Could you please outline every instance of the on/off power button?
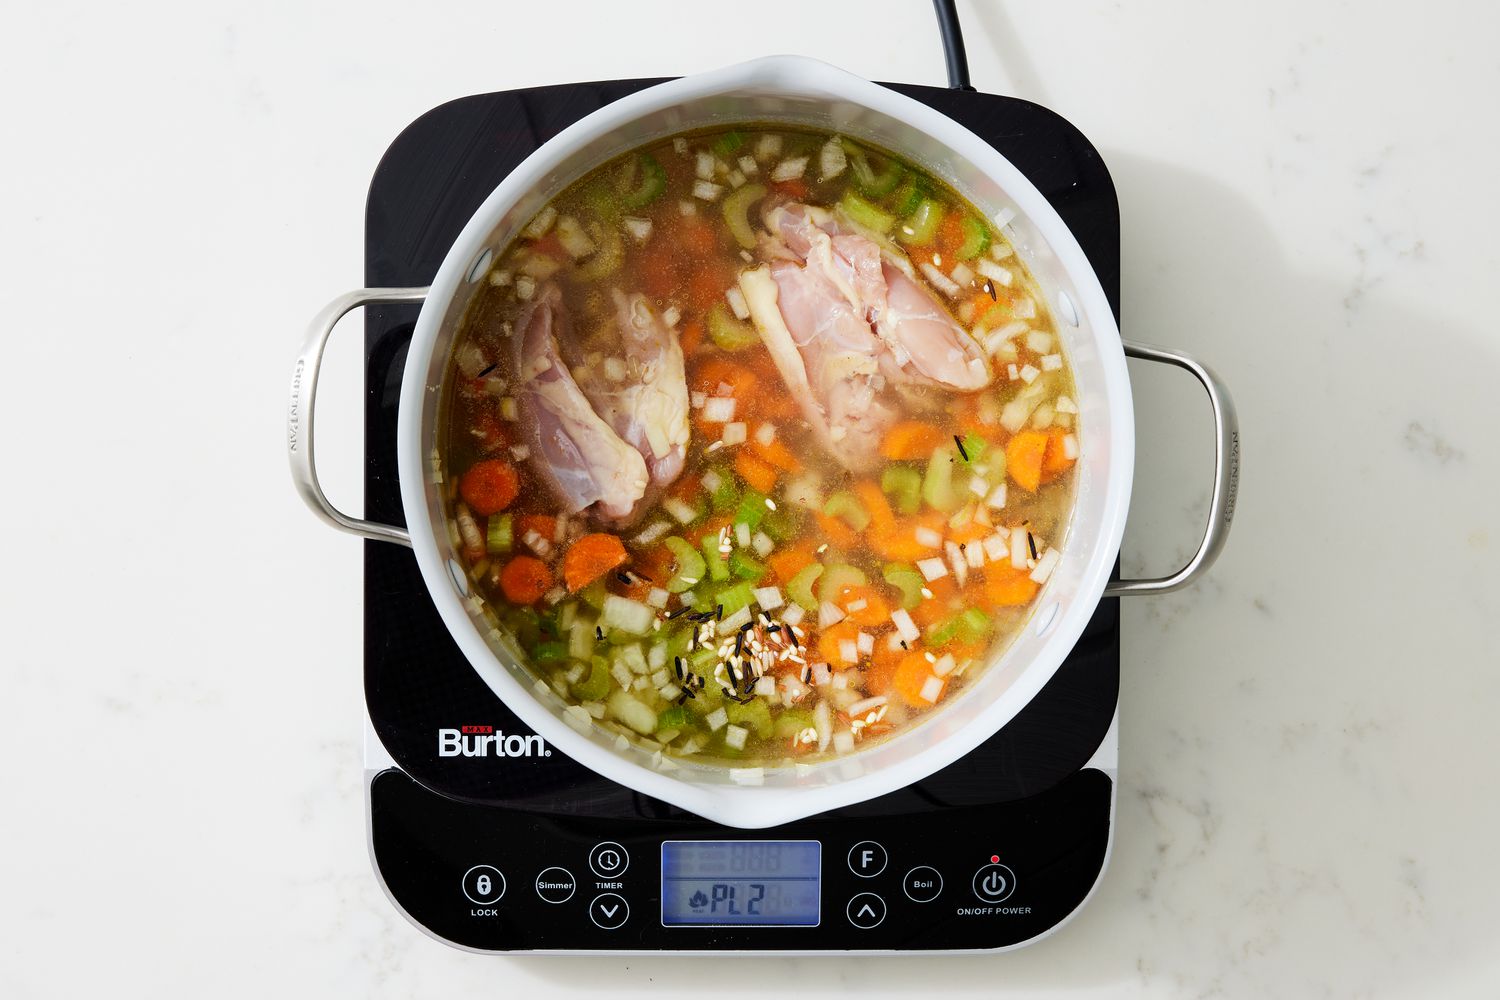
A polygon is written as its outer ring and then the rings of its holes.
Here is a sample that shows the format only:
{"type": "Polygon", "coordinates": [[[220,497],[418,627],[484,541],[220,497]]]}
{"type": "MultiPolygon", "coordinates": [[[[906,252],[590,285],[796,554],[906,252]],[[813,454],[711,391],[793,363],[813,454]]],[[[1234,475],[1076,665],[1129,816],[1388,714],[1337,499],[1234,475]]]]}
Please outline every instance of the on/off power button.
{"type": "Polygon", "coordinates": [[[1004,864],[992,863],[979,868],[973,879],[973,891],[977,898],[988,903],[999,903],[1008,898],[1015,888],[1015,877],[1012,871],[1004,864]]]}

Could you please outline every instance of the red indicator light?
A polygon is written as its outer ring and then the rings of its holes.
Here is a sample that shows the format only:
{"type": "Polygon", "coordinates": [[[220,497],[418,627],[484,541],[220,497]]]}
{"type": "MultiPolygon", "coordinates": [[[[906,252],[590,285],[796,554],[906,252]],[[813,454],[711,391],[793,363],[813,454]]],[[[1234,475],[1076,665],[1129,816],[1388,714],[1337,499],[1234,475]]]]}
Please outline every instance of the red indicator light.
{"type": "Polygon", "coordinates": [[[998,855],[991,855],[991,863],[998,863],[1000,859],[998,855]]]}

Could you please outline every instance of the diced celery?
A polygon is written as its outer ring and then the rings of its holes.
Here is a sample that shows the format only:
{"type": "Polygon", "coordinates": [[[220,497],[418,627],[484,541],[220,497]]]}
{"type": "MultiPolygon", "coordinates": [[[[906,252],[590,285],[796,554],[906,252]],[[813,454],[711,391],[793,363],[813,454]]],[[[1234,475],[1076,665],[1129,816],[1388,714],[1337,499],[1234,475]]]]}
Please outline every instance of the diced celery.
{"type": "Polygon", "coordinates": [[[889,203],[898,217],[905,218],[915,211],[918,206],[928,193],[926,187],[916,178],[911,178],[898,189],[889,203]]]}
{"type": "Polygon", "coordinates": [[[934,450],[928,464],[922,487],[922,495],[927,504],[940,511],[950,512],[958,507],[962,499],[953,485],[953,466],[955,459],[954,450],[948,447],[941,447],[934,450]]]}
{"type": "Polygon", "coordinates": [[[958,632],[966,642],[975,643],[982,641],[989,633],[992,624],[987,614],[978,608],[970,607],[958,615],[956,620],[958,632]]]}
{"type": "Polygon", "coordinates": [[[715,604],[722,606],[723,615],[727,617],[749,606],[753,599],[753,589],[750,581],[742,581],[719,590],[715,598],[715,604]]]}
{"type": "Polygon", "coordinates": [[[818,609],[818,601],[813,592],[814,585],[825,568],[822,564],[812,563],[797,572],[787,584],[787,593],[798,605],[809,611],[818,609]]]}
{"type": "Polygon", "coordinates": [[[919,511],[921,503],[922,476],[918,470],[909,466],[901,465],[888,465],[882,472],[881,486],[883,491],[892,498],[895,509],[901,514],[912,515],[919,511]]]}
{"type": "Polygon", "coordinates": [[[962,440],[962,448],[959,452],[958,457],[959,461],[966,465],[973,465],[980,461],[988,451],[988,442],[977,434],[970,432],[962,440]]]}
{"type": "Polygon", "coordinates": [[[932,198],[924,198],[906,220],[898,235],[902,242],[915,245],[923,245],[932,242],[943,216],[943,206],[932,198]]]}
{"type": "Polygon", "coordinates": [[[941,647],[953,639],[958,633],[960,626],[960,616],[956,616],[933,626],[927,633],[928,642],[935,647],[941,647]]]}
{"type": "Polygon", "coordinates": [[[568,649],[567,644],[556,640],[552,640],[538,643],[532,655],[533,662],[539,664],[551,664],[565,662],[568,658],[568,649]]]}
{"type": "Polygon", "coordinates": [[[806,729],[814,725],[812,713],[804,710],[784,710],[775,720],[773,732],[775,736],[783,738],[791,738],[806,729]]]}
{"type": "Polygon", "coordinates": [[[540,627],[539,616],[531,608],[515,607],[506,612],[502,621],[508,631],[523,648],[532,648],[540,639],[540,627]]]}
{"type": "Polygon", "coordinates": [[[972,216],[965,216],[961,222],[961,230],[965,239],[957,251],[957,256],[963,260],[971,259],[985,253],[989,248],[991,241],[991,236],[989,230],[985,224],[972,216]]]}
{"type": "Polygon", "coordinates": [[[673,730],[679,730],[685,727],[690,721],[689,715],[686,709],[679,705],[675,705],[663,710],[657,717],[657,731],[661,732],[673,730]]]}
{"type": "Polygon", "coordinates": [[[669,536],[663,543],[673,555],[676,561],[676,570],[667,583],[666,588],[670,593],[681,593],[687,591],[701,581],[706,570],[705,559],[683,538],[676,536],[669,536]]]}
{"type": "Polygon", "coordinates": [[[767,566],[746,553],[744,549],[736,549],[731,555],[729,561],[730,572],[737,578],[753,581],[757,581],[765,574],[767,566]]]}
{"type": "Polygon", "coordinates": [[[761,529],[776,542],[783,543],[795,538],[800,532],[805,519],[803,513],[799,509],[783,504],[773,511],[769,510],[761,524],[761,529]]]}
{"type": "Polygon", "coordinates": [[[727,467],[715,466],[712,470],[718,478],[718,487],[709,495],[714,512],[723,512],[736,507],[739,502],[739,492],[734,475],[727,467]]]}
{"type": "Polygon", "coordinates": [[[853,192],[846,192],[838,203],[838,207],[857,225],[883,234],[889,232],[895,223],[895,217],[853,192]]]}
{"type": "Polygon", "coordinates": [[[868,154],[863,148],[846,143],[846,154],[855,185],[865,195],[878,198],[888,194],[900,184],[904,172],[900,164],[893,159],[868,154]]]}
{"type": "Polygon", "coordinates": [[[908,610],[915,608],[923,599],[922,591],[925,585],[925,580],[921,573],[912,566],[902,563],[886,563],[882,570],[883,579],[890,585],[901,591],[901,607],[908,610]]]}
{"type": "Polygon", "coordinates": [[[757,737],[763,739],[769,738],[774,733],[774,724],[767,705],[763,699],[757,698],[745,703],[729,702],[725,707],[729,722],[751,728],[757,737]]]}
{"type": "Polygon", "coordinates": [[[727,158],[741,149],[745,142],[745,134],[737,130],[730,130],[716,137],[711,146],[712,152],[717,156],[727,158]]]}
{"type": "Polygon", "coordinates": [[[608,694],[612,680],[607,660],[601,656],[593,656],[591,660],[590,669],[585,679],[573,684],[573,693],[581,701],[600,701],[608,694]]]}
{"type": "Polygon", "coordinates": [[[756,237],[749,218],[751,207],[767,194],[767,187],[758,183],[748,183],[728,194],[722,203],[721,210],[727,227],[736,241],[743,249],[752,250],[756,247],[756,237]]]}
{"type": "Polygon", "coordinates": [[[846,564],[836,564],[829,566],[819,582],[818,595],[821,601],[837,602],[844,588],[849,587],[863,587],[868,581],[866,574],[857,567],[846,564]]]}
{"type": "Polygon", "coordinates": [[[488,520],[486,547],[488,552],[492,555],[506,554],[511,551],[513,543],[513,521],[511,513],[493,515],[488,520]]]}
{"type": "Polygon", "coordinates": [[[840,491],[830,495],[823,508],[824,515],[831,517],[838,517],[856,531],[862,531],[868,526],[871,516],[857,497],[850,491],[840,491]]]}
{"type": "Polygon", "coordinates": [[[708,579],[712,581],[720,581],[727,580],[729,576],[729,569],[724,555],[720,550],[717,532],[703,535],[700,541],[700,546],[707,571],[708,579]]]}
{"type": "Polygon", "coordinates": [[[660,196],[666,188],[666,174],[664,169],[654,157],[646,153],[637,153],[622,169],[618,182],[621,203],[627,208],[636,209],[645,206],[660,196]]]}
{"type": "Polygon", "coordinates": [[[597,611],[602,610],[606,599],[608,595],[604,578],[601,577],[584,588],[579,595],[585,603],[597,611]]]}
{"type": "Polygon", "coordinates": [[[734,524],[744,523],[753,531],[757,530],[768,512],[766,504],[766,496],[758,491],[747,487],[744,492],[734,518],[734,524]]]}
{"type": "Polygon", "coordinates": [[[726,351],[735,351],[747,348],[760,342],[759,334],[749,322],[740,320],[734,316],[725,302],[719,301],[714,304],[707,315],[707,329],[710,337],[716,346],[726,351]]]}

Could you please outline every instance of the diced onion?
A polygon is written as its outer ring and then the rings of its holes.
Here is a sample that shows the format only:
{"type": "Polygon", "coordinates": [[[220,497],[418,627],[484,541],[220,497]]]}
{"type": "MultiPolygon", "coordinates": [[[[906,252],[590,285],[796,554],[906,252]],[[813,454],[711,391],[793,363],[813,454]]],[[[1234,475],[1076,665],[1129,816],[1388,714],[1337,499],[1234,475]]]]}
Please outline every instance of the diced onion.
{"type": "Polygon", "coordinates": [[[844,612],[831,602],[823,601],[819,606],[819,628],[827,628],[836,624],[845,618],[844,612]]]}
{"type": "Polygon", "coordinates": [[[545,236],[557,219],[557,210],[551,205],[547,205],[523,228],[522,235],[528,239],[537,240],[545,236]]]}
{"type": "Polygon", "coordinates": [[[1049,354],[1042,356],[1041,361],[1042,371],[1054,371],[1063,368],[1063,357],[1059,354],[1049,354]]]}
{"type": "Polygon", "coordinates": [[[920,699],[934,705],[941,697],[944,685],[943,680],[935,676],[928,676],[919,692],[920,699]]]}
{"type": "Polygon", "coordinates": [[[1048,549],[1040,558],[1031,573],[1030,578],[1039,584],[1045,583],[1057,565],[1061,557],[1061,553],[1056,549],[1048,549]]]}
{"type": "Polygon", "coordinates": [[[724,741],[726,745],[734,749],[741,750],[745,747],[749,731],[745,728],[737,725],[728,725],[725,729],[724,741]]]}
{"type": "Polygon", "coordinates": [[[1014,282],[1013,274],[1009,269],[991,260],[985,259],[980,259],[976,266],[980,274],[1001,286],[1008,287],[1014,282]]]}
{"type": "Polygon", "coordinates": [[[651,607],[659,610],[665,608],[669,598],[669,591],[659,587],[654,587],[648,592],[646,603],[651,607]]]}
{"type": "Polygon", "coordinates": [[[752,595],[757,605],[763,610],[772,610],[782,607],[784,603],[784,598],[778,587],[772,586],[771,587],[753,588],[752,595]]]}
{"type": "Polygon", "coordinates": [[[955,298],[961,291],[960,287],[937,267],[923,260],[919,265],[920,270],[933,286],[949,298],[955,298]]]}
{"type": "Polygon", "coordinates": [[[676,305],[672,305],[663,310],[662,315],[662,322],[670,328],[675,328],[680,320],[681,316],[680,310],[676,305]]]}
{"type": "Polygon", "coordinates": [[[891,619],[901,639],[909,643],[915,642],[921,635],[908,611],[903,608],[897,608],[891,615],[891,619]]]}
{"type": "Polygon", "coordinates": [[[705,421],[716,423],[727,423],[733,420],[736,407],[736,400],[732,397],[715,396],[707,398],[703,406],[703,417],[705,421]]]}
{"type": "Polygon", "coordinates": [[[975,277],[974,272],[967,264],[959,263],[951,270],[950,274],[951,280],[960,286],[967,286],[971,285],[975,277]]]}
{"type": "Polygon", "coordinates": [[[841,730],[834,734],[833,741],[833,747],[836,753],[845,754],[852,752],[854,745],[854,737],[852,732],[848,730],[841,730]]]}
{"type": "Polygon", "coordinates": [[[758,172],[759,166],[753,156],[746,154],[740,156],[737,162],[741,171],[746,175],[753,175],[758,172]]]}
{"type": "Polygon", "coordinates": [[[1060,413],[1075,414],[1079,413],[1076,403],[1068,396],[1064,395],[1060,395],[1057,399],[1054,405],[1055,410],[1060,413]]]}
{"type": "Polygon", "coordinates": [[[942,558],[933,557],[917,561],[917,567],[928,582],[934,581],[948,575],[947,566],[942,558]]]}
{"type": "Polygon", "coordinates": [[[1004,207],[994,214],[993,219],[997,228],[1004,229],[1016,217],[1016,213],[1014,209],[1010,207],[1004,207]]]}
{"type": "Polygon", "coordinates": [[[711,153],[704,151],[698,151],[695,158],[695,172],[697,177],[704,180],[713,180],[715,169],[715,160],[711,153]]]}
{"type": "Polygon", "coordinates": [[[845,663],[854,663],[858,661],[859,655],[855,640],[849,639],[841,639],[838,644],[840,657],[845,663]]]}
{"type": "Polygon", "coordinates": [[[990,561],[1000,561],[1008,556],[1009,546],[1006,537],[998,532],[985,538],[982,543],[983,551],[990,561]]]}
{"type": "Polygon", "coordinates": [[[753,689],[755,694],[759,696],[774,696],[776,691],[776,682],[775,678],[768,675],[757,679],[753,689]]]}
{"type": "Polygon", "coordinates": [[[860,655],[869,655],[873,653],[874,649],[874,636],[861,630],[856,637],[856,646],[860,655]]]}
{"type": "Polygon", "coordinates": [[[1047,354],[1051,348],[1053,339],[1051,334],[1040,330],[1029,332],[1026,338],[1026,346],[1033,352],[1039,355],[1047,354]]]}
{"type": "Polygon", "coordinates": [[[751,547],[759,557],[766,557],[774,548],[774,542],[768,535],[763,532],[756,532],[751,539],[751,547]]]}
{"type": "Polygon", "coordinates": [[[977,542],[970,542],[961,546],[967,563],[970,568],[982,568],[985,557],[983,546],[977,542]]]}
{"type": "Polygon", "coordinates": [[[800,624],[803,620],[805,616],[805,610],[799,605],[793,605],[787,607],[780,616],[783,623],[788,626],[795,626],[800,624]]]}
{"type": "Polygon", "coordinates": [[[944,677],[952,671],[956,665],[954,658],[951,654],[944,654],[933,663],[932,667],[934,675],[938,677],[944,677]]]}
{"type": "Polygon", "coordinates": [[[701,482],[706,491],[710,493],[716,493],[724,483],[721,474],[716,470],[710,468],[701,478],[701,482]]]}
{"type": "Polygon", "coordinates": [[[959,587],[964,587],[967,581],[968,569],[967,563],[961,550],[955,541],[950,540],[945,542],[944,550],[952,567],[959,587]]]}
{"type": "Polygon", "coordinates": [[[1071,460],[1076,460],[1079,454],[1079,448],[1076,436],[1072,434],[1068,434],[1063,437],[1062,441],[1063,453],[1065,457],[1071,460]]]}
{"type": "Polygon", "coordinates": [[[785,182],[800,178],[804,175],[808,157],[802,157],[789,158],[779,163],[773,169],[770,176],[773,182],[785,182]]]}
{"type": "Polygon", "coordinates": [[[650,219],[631,217],[625,217],[621,222],[631,236],[639,242],[644,242],[649,239],[652,233],[653,224],[650,219]]]}
{"type": "Polygon", "coordinates": [[[732,422],[724,424],[722,439],[725,445],[743,444],[747,438],[747,425],[743,422],[732,422]]]}
{"type": "Polygon", "coordinates": [[[742,785],[758,786],[764,784],[764,767],[745,767],[743,768],[731,768],[729,773],[732,781],[737,784],[742,785]]]}
{"type": "Polygon", "coordinates": [[[662,521],[653,524],[644,529],[635,536],[634,540],[638,545],[645,546],[651,545],[665,536],[671,529],[670,522],[662,521]]]}
{"type": "Polygon", "coordinates": [[[857,717],[882,706],[888,703],[888,697],[884,695],[878,695],[863,699],[851,705],[845,710],[850,717],[857,717]]]}
{"type": "Polygon", "coordinates": [[[1028,535],[1026,531],[1018,529],[1011,532],[1010,537],[1010,554],[1012,568],[1021,569],[1027,568],[1029,557],[1028,535]]]}
{"type": "Polygon", "coordinates": [[[682,524],[686,525],[697,519],[698,515],[697,509],[680,498],[674,497],[667,497],[663,502],[663,507],[668,513],[682,524]]]}
{"type": "Polygon", "coordinates": [[[925,525],[920,525],[914,531],[914,539],[921,546],[934,549],[941,547],[943,539],[941,534],[934,529],[925,525]]]}
{"type": "Polygon", "coordinates": [[[733,285],[725,292],[725,297],[737,319],[744,320],[750,316],[750,312],[744,296],[738,285],[733,285]]]}
{"type": "Polygon", "coordinates": [[[847,164],[847,156],[839,139],[835,136],[827,141],[820,150],[820,180],[827,180],[838,176],[843,172],[847,164]]]}
{"type": "Polygon", "coordinates": [[[711,731],[716,731],[725,726],[728,720],[726,711],[722,706],[705,716],[704,721],[708,726],[711,731]]]}
{"type": "Polygon", "coordinates": [[[768,446],[774,441],[776,433],[776,425],[769,423],[762,423],[757,428],[755,434],[756,441],[763,446],[768,446]]]}
{"type": "Polygon", "coordinates": [[[575,261],[594,253],[595,244],[577,220],[570,216],[562,216],[558,218],[556,226],[558,238],[564,249],[575,261]]]}
{"type": "Polygon", "coordinates": [[[724,190],[723,186],[706,180],[699,180],[694,183],[692,191],[693,196],[703,201],[712,202],[717,200],[724,190]]]}
{"type": "Polygon", "coordinates": [[[818,750],[826,750],[832,738],[832,725],[831,710],[827,702],[820,699],[814,710],[814,726],[818,735],[818,750]]]}
{"type": "Polygon", "coordinates": [[[1040,373],[1040,371],[1029,363],[1020,368],[1019,373],[1020,378],[1028,384],[1033,383],[1040,373]]]}

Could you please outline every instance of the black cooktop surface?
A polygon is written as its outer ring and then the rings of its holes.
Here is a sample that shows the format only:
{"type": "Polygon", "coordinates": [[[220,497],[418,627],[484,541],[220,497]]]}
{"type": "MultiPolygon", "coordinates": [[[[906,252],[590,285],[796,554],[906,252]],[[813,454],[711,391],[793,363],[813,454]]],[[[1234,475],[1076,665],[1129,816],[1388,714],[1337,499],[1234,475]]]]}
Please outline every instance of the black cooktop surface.
{"type": "MultiPolygon", "coordinates": [[[[439,730],[482,725],[515,737],[529,732],[480,680],[445,630],[408,549],[367,541],[364,576],[365,691],[369,716],[380,741],[401,768],[376,774],[369,791],[375,864],[392,898],[418,923],[449,942],[484,950],[900,950],[997,948],[1026,942],[1053,927],[1079,906],[1098,878],[1108,846],[1113,790],[1111,776],[1084,766],[1106,736],[1118,700],[1119,602],[1103,600],[1073,652],[1042,691],[1005,728],[961,760],[913,785],[871,800],[767,831],[730,830],[608,781],[549,748],[520,758],[441,756],[439,730]],[[773,851],[805,851],[785,843],[819,844],[814,927],[668,927],[666,842],[719,839],[738,849],[761,838],[783,841],[773,851]]],[[[498,182],[537,147],[585,114],[657,80],[562,85],[468,97],[438,107],[409,126],[385,154],[371,185],[367,206],[365,279],[368,286],[426,286],[464,224],[498,182]]],[[[1088,255],[1118,318],[1119,230],[1113,184],[1095,149],[1069,123],[1048,110],[1013,98],[917,86],[890,85],[964,123],[1010,159],[1054,205],[1088,255]]],[[[400,380],[417,307],[384,305],[366,310],[366,514],[379,521],[403,523],[394,446],[400,380]]],[[[730,880],[707,891],[751,890],[730,880]]]]}

